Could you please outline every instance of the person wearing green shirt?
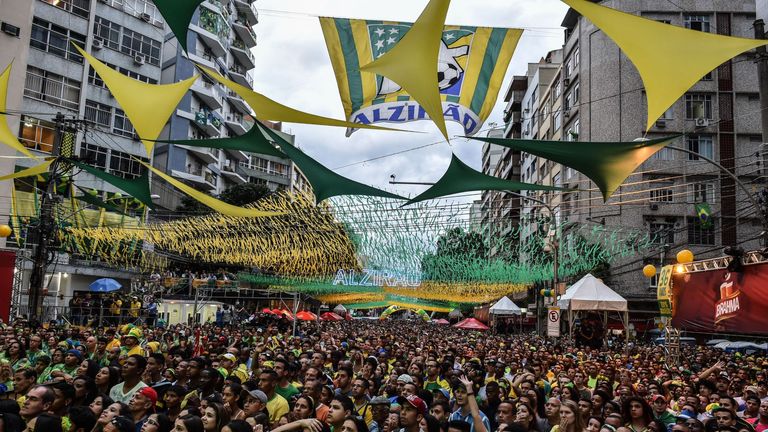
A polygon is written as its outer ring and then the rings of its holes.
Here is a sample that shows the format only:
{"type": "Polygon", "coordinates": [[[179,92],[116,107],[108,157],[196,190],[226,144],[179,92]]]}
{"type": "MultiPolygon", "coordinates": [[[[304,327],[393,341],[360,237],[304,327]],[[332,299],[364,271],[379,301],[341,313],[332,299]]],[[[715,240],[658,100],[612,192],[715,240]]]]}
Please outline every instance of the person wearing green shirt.
{"type": "Polygon", "coordinates": [[[293,397],[298,396],[300,393],[296,387],[290,383],[289,362],[282,358],[276,358],[274,362],[273,370],[278,374],[278,382],[275,388],[275,392],[281,396],[287,401],[291,401],[293,397]]]}

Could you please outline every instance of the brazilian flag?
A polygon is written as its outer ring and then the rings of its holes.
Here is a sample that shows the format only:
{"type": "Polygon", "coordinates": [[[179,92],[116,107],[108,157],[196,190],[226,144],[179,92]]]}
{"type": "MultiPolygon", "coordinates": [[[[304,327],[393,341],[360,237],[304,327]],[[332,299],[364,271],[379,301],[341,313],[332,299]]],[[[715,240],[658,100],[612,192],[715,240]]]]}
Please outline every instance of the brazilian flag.
{"type": "Polygon", "coordinates": [[[708,203],[700,203],[695,205],[696,212],[700,222],[702,228],[709,229],[713,227],[711,216],[711,209],[708,203]]]}

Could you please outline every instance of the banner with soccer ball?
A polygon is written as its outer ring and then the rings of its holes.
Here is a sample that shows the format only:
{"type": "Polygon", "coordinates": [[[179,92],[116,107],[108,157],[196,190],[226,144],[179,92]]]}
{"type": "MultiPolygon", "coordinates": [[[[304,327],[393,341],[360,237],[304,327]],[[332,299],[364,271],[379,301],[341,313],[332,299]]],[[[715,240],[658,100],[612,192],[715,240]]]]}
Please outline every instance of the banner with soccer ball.
{"type": "MultiPolygon", "coordinates": [[[[396,45],[410,29],[413,23],[331,18],[320,17],[320,21],[336,77],[346,117],[353,122],[363,124],[388,123],[402,123],[428,119],[427,114],[399,85],[384,77],[368,73],[360,73],[360,66],[367,64],[386,53],[396,45]]],[[[523,31],[518,29],[460,26],[445,26],[436,72],[446,121],[459,122],[463,127],[466,135],[473,135],[477,133],[494,106],[510,61],[523,31]]],[[[348,136],[355,130],[348,130],[348,136]]]]}

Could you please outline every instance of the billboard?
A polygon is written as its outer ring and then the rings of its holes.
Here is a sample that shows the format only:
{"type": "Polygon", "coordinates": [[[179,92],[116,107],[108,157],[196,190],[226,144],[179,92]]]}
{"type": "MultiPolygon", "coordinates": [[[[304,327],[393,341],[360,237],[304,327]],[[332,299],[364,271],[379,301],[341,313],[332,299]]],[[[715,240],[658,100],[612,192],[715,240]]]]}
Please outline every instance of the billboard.
{"type": "Polygon", "coordinates": [[[683,330],[707,332],[764,333],[768,325],[768,316],[765,312],[768,308],[768,263],[743,266],[739,272],[731,272],[725,269],[688,273],[675,273],[672,277],[671,302],[672,326],[683,330]]]}

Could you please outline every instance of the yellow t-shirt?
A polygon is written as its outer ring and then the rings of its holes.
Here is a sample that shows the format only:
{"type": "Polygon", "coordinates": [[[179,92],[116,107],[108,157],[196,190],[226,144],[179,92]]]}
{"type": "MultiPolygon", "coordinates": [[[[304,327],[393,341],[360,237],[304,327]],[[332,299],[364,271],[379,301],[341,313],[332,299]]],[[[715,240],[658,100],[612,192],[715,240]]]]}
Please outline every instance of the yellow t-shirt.
{"type": "Polygon", "coordinates": [[[289,412],[289,406],[287,401],[283,397],[276,393],[273,398],[267,402],[266,406],[269,414],[270,423],[273,424],[277,423],[281,417],[289,412]]]}

